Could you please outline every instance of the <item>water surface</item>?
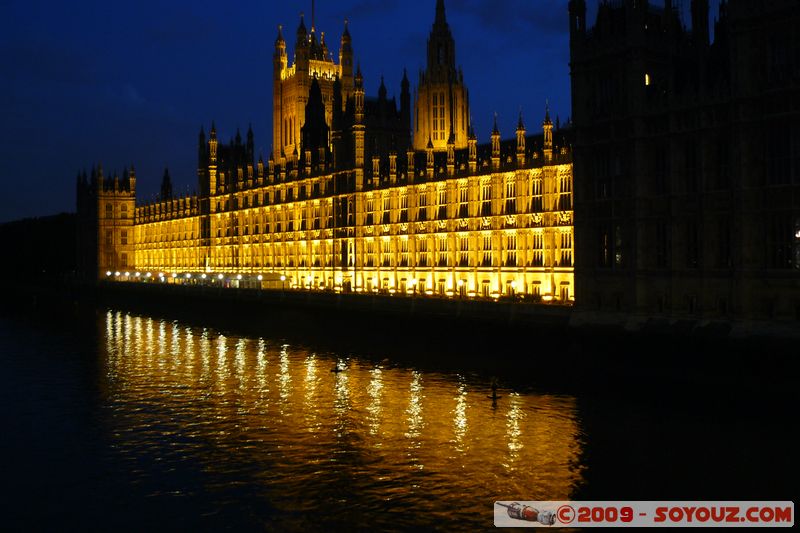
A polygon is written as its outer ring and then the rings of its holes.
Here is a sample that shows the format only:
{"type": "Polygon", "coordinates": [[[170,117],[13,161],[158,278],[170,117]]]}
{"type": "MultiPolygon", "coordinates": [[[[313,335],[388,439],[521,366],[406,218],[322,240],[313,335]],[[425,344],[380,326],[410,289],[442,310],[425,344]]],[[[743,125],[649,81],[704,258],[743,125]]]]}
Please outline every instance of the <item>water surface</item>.
{"type": "MultiPolygon", "coordinates": [[[[0,440],[6,483],[7,524],[11,529],[124,530],[337,530],[436,529],[476,531],[491,528],[495,500],[632,499],[792,499],[796,490],[796,439],[788,424],[798,394],[790,374],[775,385],[752,386],[770,371],[748,366],[733,383],[714,374],[698,376],[684,365],[669,374],[688,377],[678,381],[660,376],[661,362],[645,374],[611,365],[606,373],[599,346],[593,371],[580,376],[572,392],[541,384],[559,382],[547,363],[565,354],[535,351],[535,364],[517,369],[511,364],[500,382],[499,400],[491,401],[491,376],[484,372],[436,370],[424,362],[437,356],[420,352],[417,362],[385,359],[381,353],[346,353],[347,331],[334,343],[243,335],[186,322],[119,311],[76,310],[32,317],[0,318],[0,410],[5,437],[0,440]]],[[[595,357],[594,348],[583,346],[584,355],[595,357]]]]}

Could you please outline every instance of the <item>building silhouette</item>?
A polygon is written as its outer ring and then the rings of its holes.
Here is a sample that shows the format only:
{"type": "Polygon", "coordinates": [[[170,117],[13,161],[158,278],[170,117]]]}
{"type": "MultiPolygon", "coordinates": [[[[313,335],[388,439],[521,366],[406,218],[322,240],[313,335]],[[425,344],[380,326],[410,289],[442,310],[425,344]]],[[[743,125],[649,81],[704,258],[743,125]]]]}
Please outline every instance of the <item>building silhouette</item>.
{"type": "Polygon", "coordinates": [[[254,287],[297,288],[495,298],[506,295],[566,303],[573,302],[573,236],[571,131],[554,127],[546,109],[540,135],[529,135],[520,114],[515,138],[502,140],[496,122],[488,143],[480,145],[469,121],[468,95],[461,72],[455,68],[455,43],[448,27],[443,0],[438,0],[428,48],[428,63],[416,89],[415,116],[411,117],[411,89],[407,74],[402,78],[400,102],[389,98],[382,79],[375,98],[367,98],[361,69],[354,68],[353,42],[346,26],[335,65],[321,33],[318,42],[314,22],[309,33],[302,18],[297,33],[293,63],[290,67],[286,43],[279,27],[274,53],[273,150],[266,162],[255,154],[252,129],[243,140],[239,131],[228,144],[220,144],[215,124],[198,138],[198,195],[175,197],[166,174],[159,200],[132,208],[136,184],[105,186],[79,179],[78,196],[88,231],[101,240],[111,228],[112,239],[96,246],[96,276],[127,281],[216,284],[254,287]]]}
{"type": "Polygon", "coordinates": [[[708,320],[738,318],[800,318],[800,72],[800,3],[780,0],[722,0],[711,41],[708,0],[691,0],[691,29],[687,29],[671,0],[658,7],[645,0],[600,1],[595,23],[590,27],[585,0],[569,1],[575,164],[576,302],[587,313],[621,312],[633,316],[663,316],[708,320]]]}

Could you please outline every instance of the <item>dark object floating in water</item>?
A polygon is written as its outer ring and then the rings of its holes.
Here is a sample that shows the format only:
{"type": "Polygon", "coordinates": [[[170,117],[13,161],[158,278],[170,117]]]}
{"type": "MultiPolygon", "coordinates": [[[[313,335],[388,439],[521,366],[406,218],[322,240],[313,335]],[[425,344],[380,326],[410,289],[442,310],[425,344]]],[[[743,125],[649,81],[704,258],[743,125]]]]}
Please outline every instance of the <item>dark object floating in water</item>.
{"type": "Polygon", "coordinates": [[[487,398],[494,400],[497,400],[502,398],[502,396],[498,395],[487,395],[487,398]]]}

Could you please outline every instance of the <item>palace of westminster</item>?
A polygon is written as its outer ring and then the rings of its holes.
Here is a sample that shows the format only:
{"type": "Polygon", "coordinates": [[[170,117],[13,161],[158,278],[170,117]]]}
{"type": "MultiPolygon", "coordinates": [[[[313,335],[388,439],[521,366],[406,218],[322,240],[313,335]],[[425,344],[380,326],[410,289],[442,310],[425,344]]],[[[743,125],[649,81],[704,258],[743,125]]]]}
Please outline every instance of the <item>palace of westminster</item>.
{"type": "Polygon", "coordinates": [[[377,98],[367,98],[346,23],[336,61],[312,22],[309,32],[301,16],[291,60],[280,28],[273,54],[273,150],[267,162],[255,154],[252,130],[228,144],[219,144],[215,125],[198,137],[198,195],[177,198],[165,173],[158,202],[137,205],[134,169],[110,178],[99,168],[78,177],[79,243],[83,270],[101,279],[487,298],[509,296],[578,306],[596,313],[608,311],[653,316],[800,318],[800,34],[800,6],[786,0],[722,0],[711,41],[708,0],[690,0],[692,28],[688,29],[672,0],[599,0],[595,25],[588,27],[586,0],[569,1],[573,121],[555,128],[547,112],[538,135],[529,135],[521,115],[515,137],[504,141],[495,125],[488,144],[479,144],[470,120],[469,97],[442,0],[437,0],[433,27],[427,43],[427,63],[412,94],[408,75],[404,75],[398,104],[381,81],[377,98]]]}

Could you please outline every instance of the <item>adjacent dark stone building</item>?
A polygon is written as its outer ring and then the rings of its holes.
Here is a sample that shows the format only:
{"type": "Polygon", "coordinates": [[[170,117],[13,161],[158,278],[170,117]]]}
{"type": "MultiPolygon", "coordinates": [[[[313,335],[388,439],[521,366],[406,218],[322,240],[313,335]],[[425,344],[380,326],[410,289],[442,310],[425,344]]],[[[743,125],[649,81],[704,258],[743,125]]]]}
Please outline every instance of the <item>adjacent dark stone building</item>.
{"type": "Polygon", "coordinates": [[[800,320],[800,31],[800,3],[795,0],[722,0],[710,34],[708,0],[691,0],[691,29],[687,29],[671,0],[656,6],[645,0],[601,1],[595,21],[587,21],[585,0],[569,1],[574,128],[576,305],[588,314],[620,311],[642,317],[690,318],[697,320],[738,319],[800,320]]]}

